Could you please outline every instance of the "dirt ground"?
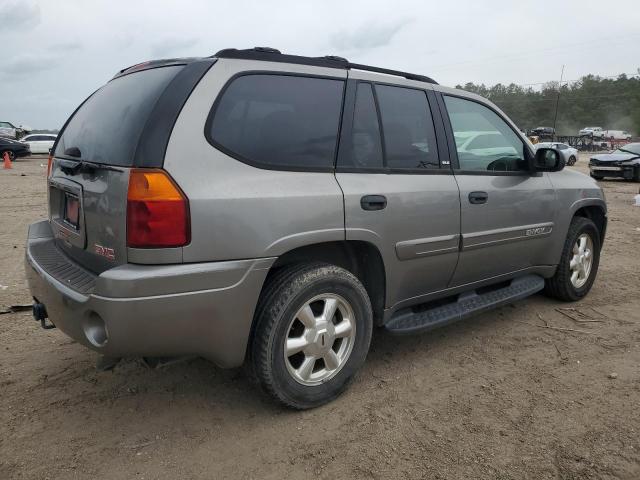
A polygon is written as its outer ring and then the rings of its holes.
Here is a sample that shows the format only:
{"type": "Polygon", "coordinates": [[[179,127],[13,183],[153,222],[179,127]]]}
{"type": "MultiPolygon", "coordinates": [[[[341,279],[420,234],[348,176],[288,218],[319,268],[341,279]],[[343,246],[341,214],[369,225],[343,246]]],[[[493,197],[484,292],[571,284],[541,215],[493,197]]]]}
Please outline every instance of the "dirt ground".
{"type": "MultiPolygon", "coordinates": [[[[0,314],[0,479],[62,479],[333,478],[457,478],[528,479],[640,478],[640,207],[631,206],[640,184],[617,181],[603,181],[609,206],[609,227],[597,280],[589,296],[577,304],[561,304],[540,295],[431,333],[412,337],[393,337],[382,331],[376,332],[366,365],[346,394],[328,406],[305,412],[288,411],[275,405],[252,386],[243,370],[222,371],[202,359],[151,370],[137,360],[125,360],[111,372],[97,372],[94,367],[98,354],[76,344],[57,330],[42,330],[27,312],[0,314]]],[[[0,170],[0,308],[31,302],[22,269],[27,224],[45,216],[45,157],[15,161],[13,170],[0,170]]],[[[575,168],[586,172],[587,156],[582,156],[575,168]]]]}

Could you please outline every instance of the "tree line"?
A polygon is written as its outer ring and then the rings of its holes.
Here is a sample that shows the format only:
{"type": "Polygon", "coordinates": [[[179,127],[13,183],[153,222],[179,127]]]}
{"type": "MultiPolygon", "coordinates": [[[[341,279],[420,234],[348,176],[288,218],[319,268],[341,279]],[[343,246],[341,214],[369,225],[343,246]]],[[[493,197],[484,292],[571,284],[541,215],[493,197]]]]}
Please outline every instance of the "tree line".
{"type": "Polygon", "coordinates": [[[622,74],[614,78],[605,78],[594,75],[588,75],[575,82],[563,83],[559,89],[559,82],[547,82],[539,89],[514,84],[504,85],[499,83],[493,86],[477,85],[471,82],[455,87],[479,94],[489,99],[505,112],[521,129],[527,130],[540,126],[553,126],[557,100],[558,106],[556,129],[557,135],[576,135],[581,128],[588,126],[599,126],[605,129],[616,130],[626,130],[635,136],[640,135],[640,68],[639,75],[629,76],[622,74]]]}

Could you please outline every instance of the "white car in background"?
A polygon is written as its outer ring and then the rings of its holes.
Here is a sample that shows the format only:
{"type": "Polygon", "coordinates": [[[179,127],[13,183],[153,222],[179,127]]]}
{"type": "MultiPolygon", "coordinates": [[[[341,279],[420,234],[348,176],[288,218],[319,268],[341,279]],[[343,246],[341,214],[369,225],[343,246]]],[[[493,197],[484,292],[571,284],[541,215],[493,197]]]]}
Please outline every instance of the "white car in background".
{"type": "Polygon", "coordinates": [[[20,140],[21,142],[29,145],[32,154],[48,154],[50,150],[53,146],[57,136],[56,134],[31,134],[24,137],[20,140]]]}
{"type": "Polygon", "coordinates": [[[558,150],[563,158],[564,158],[565,164],[570,166],[575,164],[578,158],[578,150],[575,148],[563,143],[553,142],[543,142],[535,144],[535,148],[552,148],[558,150]]]}
{"type": "Polygon", "coordinates": [[[585,127],[579,131],[579,136],[589,136],[593,138],[603,138],[604,136],[604,132],[602,128],[603,127],[585,127]]]}

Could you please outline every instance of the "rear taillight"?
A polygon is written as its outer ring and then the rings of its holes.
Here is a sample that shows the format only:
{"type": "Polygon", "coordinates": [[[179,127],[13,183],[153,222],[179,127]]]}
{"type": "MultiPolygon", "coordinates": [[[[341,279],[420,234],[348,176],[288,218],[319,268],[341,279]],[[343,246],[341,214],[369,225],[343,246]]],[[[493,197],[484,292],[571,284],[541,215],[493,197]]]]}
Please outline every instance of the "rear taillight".
{"type": "Polygon", "coordinates": [[[163,170],[149,169],[133,169],[130,173],[127,200],[127,243],[128,247],[145,248],[178,247],[188,244],[190,240],[189,210],[187,198],[167,173],[163,170]]]}
{"type": "Polygon", "coordinates": [[[52,167],[53,159],[52,155],[49,155],[48,157],[47,170],[47,177],[48,179],[51,175],[51,173],[52,167]]]}

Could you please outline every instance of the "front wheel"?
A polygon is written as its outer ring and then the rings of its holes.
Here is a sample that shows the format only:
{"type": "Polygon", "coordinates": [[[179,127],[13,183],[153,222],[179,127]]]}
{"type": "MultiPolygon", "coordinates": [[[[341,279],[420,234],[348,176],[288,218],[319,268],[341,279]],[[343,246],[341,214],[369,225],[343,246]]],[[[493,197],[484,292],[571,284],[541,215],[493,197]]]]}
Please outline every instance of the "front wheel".
{"type": "Polygon", "coordinates": [[[636,166],[634,169],[633,180],[636,182],[640,182],[640,166],[636,166]]]}
{"type": "Polygon", "coordinates": [[[576,301],[586,296],[593,284],[598,270],[601,244],[598,229],[592,220],[582,217],[574,217],[571,222],[560,261],[555,274],[552,278],[546,280],[545,291],[548,295],[563,301],[576,301]]]}
{"type": "Polygon", "coordinates": [[[576,162],[576,158],[575,156],[571,156],[568,160],[568,164],[569,166],[573,166],[576,162]]]}
{"type": "Polygon", "coordinates": [[[372,333],[372,311],[369,297],[361,282],[349,272],[337,266],[325,264],[309,264],[283,268],[269,280],[257,307],[256,322],[250,348],[250,360],[254,375],[264,390],[277,400],[287,406],[298,409],[313,408],[333,400],[344,390],[356,372],[363,364],[368,351],[372,333]]]}

